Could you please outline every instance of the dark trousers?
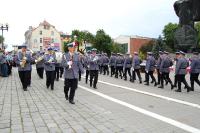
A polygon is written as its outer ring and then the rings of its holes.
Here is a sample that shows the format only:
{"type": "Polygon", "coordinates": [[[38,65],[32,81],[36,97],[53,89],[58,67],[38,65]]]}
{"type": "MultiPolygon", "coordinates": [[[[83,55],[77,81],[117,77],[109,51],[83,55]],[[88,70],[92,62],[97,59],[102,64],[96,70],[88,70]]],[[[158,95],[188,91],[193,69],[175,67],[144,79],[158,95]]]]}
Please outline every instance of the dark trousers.
{"type": "Polygon", "coordinates": [[[136,74],[137,74],[139,81],[142,82],[141,73],[140,75],[140,70],[138,69],[134,69],[136,70],[132,71],[132,79],[133,81],[136,80],[136,74]]]}
{"type": "Polygon", "coordinates": [[[199,73],[191,73],[190,76],[191,88],[193,92],[194,88],[194,82],[196,82],[200,87],[200,82],[198,78],[199,77],[199,73]]]}
{"type": "Polygon", "coordinates": [[[170,78],[169,77],[169,73],[162,72],[164,73],[160,74],[160,81],[162,88],[164,85],[164,79],[167,83],[168,81],[172,86],[173,84],[170,78]]]}
{"type": "Polygon", "coordinates": [[[94,88],[95,88],[98,80],[98,70],[90,70],[90,87],[92,87],[92,85],[93,85],[94,88]],[[93,79],[95,80],[93,81],[93,79]],[[93,83],[93,84],[92,84],[93,83]]]}
{"type": "Polygon", "coordinates": [[[99,65],[99,71],[101,75],[103,71],[103,66],[101,65],[99,65]]]}
{"type": "Polygon", "coordinates": [[[78,79],[65,79],[64,88],[65,97],[68,97],[68,93],[70,89],[69,97],[69,101],[73,101],[74,100],[75,92],[77,88],[78,84],[78,79]]]}
{"type": "Polygon", "coordinates": [[[64,70],[64,68],[62,67],[60,67],[60,79],[62,77],[64,70]]]}
{"type": "Polygon", "coordinates": [[[149,71],[146,76],[148,77],[146,77],[147,81],[147,84],[149,84],[149,77],[151,77],[152,81],[156,83],[156,80],[153,74],[153,71],[149,71]]]}
{"type": "Polygon", "coordinates": [[[28,83],[28,71],[18,71],[19,76],[24,90],[27,89],[28,83]]]}
{"type": "Polygon", "coordinates": [[[178,85],[178,90],[181,90],[181,83],[183,83],[187,89],[188,90],[190,90],[190,88],[187,82],[186,83],[185,75],[179,75],[178,73],[177,77],[178,85]]]}
{"type": "Polygon", "coordinates": [[[81,71],[79,69],[79,81],[81,81],[81,71]]]}
{"type": "Polygon", "coordinates": [[[27,71],[27,79],[28,77],[27,81],[27,85],[30,86],[31,84],[31,72],[33,71],[29,70],[31,71],[27,71]]]}
{"type": "Polygon", "coordinates": [[[111,78],[115,73],[115,67],[113,66],[111,66],[111,78]]]}
{"type": "Polygon", "coordinates": [[[89,73],[91,71],[87,70],[86,71],[86,78],[85,81],[87,85],[89,73]]]}
{"type": "Polygon", "coordinates": [[[37,68],[37,73],[40,78],[43,79],[44,68],[37,68]]]}
{"type": "Polygon", "coordinates": [[[55,80],[57,80],[58,82],[59,78],[60,67],[55,67],[55,77],[54,75],[55,80]]]}
{"type": "Polygon", "coordinates": [[[122,76],[123,71],[123,67],[119,66],[116,67],[115,77],[118,78],[118,73],[120,77],[121,75],[121,80],[122,78],[123,74],[122,76]]]}
{"type": "Polygon", "coordinates": [[[131,81],[131,75],[130,68],[125,68],[124,77],[125,80],[127,80],[127,72],[130,78],[131,81]]]}
{"type": "Polygon", "coordinates": [[[7,64],[8,70],[8,75],[11,75],[12,71],[12,64],[10,63],[11,64],[7,64]]]}
{"type": "Polygon", "coordinates": [[[161,76],[160,71],[161,70],[157,69],[157,80],[159,85],[161,82],[161,76]]]}
{"type": "Polygon", "coordinates": [[[104,65],[103,68],[103,74],[104,76],[107,72],[107,75],[109,75],[109,70],[108,65],[104,65]]]}
{"type": "Polygon", "coordinates": [[[1,73],[3,77],[8,77],[8,67],[6,63],[5,64],[1,64],[1,73]]]}
{"type": "Polygon", "coordinates": [[[55,73],[55,71],[46,71],[46,85],[48,89],[50,85],[52,90],[53,88],[54,90],[54,81],[55,77],[54,79],[55,73]]]}

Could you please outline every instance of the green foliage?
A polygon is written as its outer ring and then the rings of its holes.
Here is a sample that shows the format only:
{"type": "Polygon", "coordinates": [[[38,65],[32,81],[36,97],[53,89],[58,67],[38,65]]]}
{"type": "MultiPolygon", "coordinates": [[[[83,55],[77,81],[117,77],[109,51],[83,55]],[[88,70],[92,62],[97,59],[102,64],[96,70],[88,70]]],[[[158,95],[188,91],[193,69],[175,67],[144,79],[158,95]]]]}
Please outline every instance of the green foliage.
{"type": "Polygon", "coordinates": [[[145,57],[146,59],[147,52],[148,52],[152,51],[153,47],[156,43],[156,42],[152,40],[153,41],[151,41],[148,43],[144,45],[139,49],[139,53],[145,57]]]}
{"type": "Polygon", "coordinates": [[[174,45],[175,39],[174,35],[176,30],[178,29],[179,25],[175,23],[176,24],[170,23],[166,25],[165,26],[163,30],[164,42],[167,46],[173,50],[174,50],[174,45]]]}
{"type": "Polygon", "coordinates": [[[200,22],[196,22],[198,23],[195,23],[195,29],[197,30],[198,34],[198,46],[200,49],[200,22]]]}
{"type": "Polygon", "coordinates": [[[166,45],[161,36],[159,36],[155,44],[152,49],[152,51],[157,59],[159,55],[159,51],[164,51],[173,52],[171,48],[167,45],[166,45]]]}
{"type": "Polygon", "coordinates": [[[106,54],[110,54],[112,50],[112,40],[110,36],[105,33],[103,29],[99,30],[96,32],[95,40],[94,38],[95,41],[94,42],[94,47],[98,49],[98,51],[108,53],[106,54]]]}
{"type": "Polygon", "coordinates": [[[141,60],[145,60],[146,58],[146,54],[140,51],[139,52],[139,56],[141,60]]]}
{"type": "Polygon", "coordinates": [[[123,51],[121,47],[120,48],[120,44],[112,42],[112,47],[111,51],[114,53],[122,53],[123,51]]]}

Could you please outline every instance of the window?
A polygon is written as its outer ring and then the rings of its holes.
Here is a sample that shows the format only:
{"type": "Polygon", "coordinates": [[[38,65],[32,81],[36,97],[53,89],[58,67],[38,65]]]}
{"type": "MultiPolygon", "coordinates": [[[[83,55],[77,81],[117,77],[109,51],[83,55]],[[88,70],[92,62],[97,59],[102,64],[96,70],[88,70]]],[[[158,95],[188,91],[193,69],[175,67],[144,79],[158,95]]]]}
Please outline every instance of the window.
{"type": "Polygon", "coordinates": [[[42,35],[42,31],[40,31],[40,35],[42,35]]]}
{"type": "Polygon", "coordinates": [[[42,43],[42,38],[40,38],[40,43],[42,43]]]}
{"type": "Polygon", "coordinates": [[[37,39],[34,39],[34,43],[37,43],[37,39]]]}
{"type": "Polygon", "coordinates": [[[51,35],[54,36],[54,32],[52,31],[51,30],[51,35]]]}

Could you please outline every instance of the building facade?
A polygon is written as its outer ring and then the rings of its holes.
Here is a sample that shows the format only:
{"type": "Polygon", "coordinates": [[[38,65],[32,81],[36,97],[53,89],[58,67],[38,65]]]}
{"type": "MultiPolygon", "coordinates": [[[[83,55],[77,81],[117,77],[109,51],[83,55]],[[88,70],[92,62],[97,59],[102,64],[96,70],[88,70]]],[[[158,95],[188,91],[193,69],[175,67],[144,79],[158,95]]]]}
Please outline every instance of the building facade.
{"type": "Polygon", "coordinates": [[[41,22],[37,28],[32,28],[34,27],[30,26],[28,31],[25,32],[25,43],[26,43],[28,48],[34,51],[46,50],[50,45],[55,48],[59,50],[63,49],[62,48],[60,33],[54,28],[56,27],[50,24],[46,21],[43,21],[42,24],[41,22]]]}
{"type": "Polygon", "coordinates": [[[123,53],[127,53],[134,54],[134,52],[139,52],[139,49],[144,45],[148,44],[149,42],[155,40],[152,38],[137,36],[122,36],[122,35],[114,39],[114,42],[119,44],[123,50],[123,53]]]}

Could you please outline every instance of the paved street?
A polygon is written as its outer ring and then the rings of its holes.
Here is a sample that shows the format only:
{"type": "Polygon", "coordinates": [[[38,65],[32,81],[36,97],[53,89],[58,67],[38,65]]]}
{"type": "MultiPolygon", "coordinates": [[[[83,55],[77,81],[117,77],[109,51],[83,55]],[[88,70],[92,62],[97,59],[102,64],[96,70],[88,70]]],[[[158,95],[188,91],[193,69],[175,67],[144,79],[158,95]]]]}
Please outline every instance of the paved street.
{"type": "Polygon", "coordinates": [[[106,76],[100,75],[99,79],[98,88],[97,90],[92,89],[88,85],[84,83],[84,79],[79,83],[79,87],[76,93],[75,99],[76,105],[71,105],[65,100],[63,90],[63,79],[55,83],[55,90],[53,91],[47,89],[45,83],[45,79],[39,79],[34,69],[32,73],[32,86],[28,88],[27,92],[23,92],[18,76],[17,69],[14,67],[12,76],[8,78],[0,78],[0,133],[23,133],[21,132],[30,133],[44,133],[49,132],[54,133],[58,133],[62,132],[67,133],[73,132],[74,133],[97,133],[95,132],[111,133],[115,132],[124,133],[175,133],[200,132],[200,89],[196,87],[195,92],[191,92],[188,94],[185,89],[181,94],[170,90],[170,86],[166,86],[165,89],[160,89],[156,88],[151,85],[148,87],[140,84],[113,78],[106,76]]]}

